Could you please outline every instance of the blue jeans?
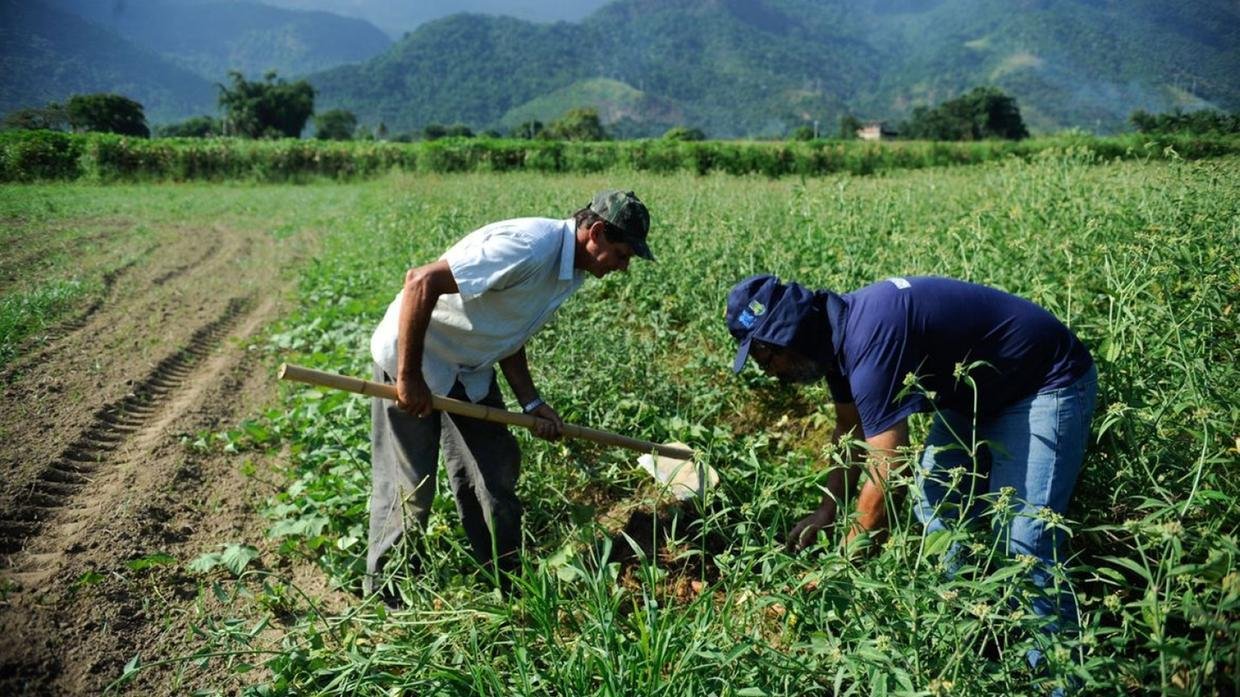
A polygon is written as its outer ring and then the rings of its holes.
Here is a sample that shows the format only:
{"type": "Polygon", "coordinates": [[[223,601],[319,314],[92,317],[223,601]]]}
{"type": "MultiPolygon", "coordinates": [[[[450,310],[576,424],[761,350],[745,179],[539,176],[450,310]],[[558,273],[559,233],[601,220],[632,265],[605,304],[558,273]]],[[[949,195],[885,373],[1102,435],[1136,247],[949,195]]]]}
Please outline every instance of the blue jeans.
{"type": "MultiPolygon", "coordinates": [[[[1010,405],[997,414],[978,419],[975,430],[971,417],[950,411],[937,412],[929,434],[917,477],[920,496],[916,511],[928,533],[947,529],[963,517],[966,522],[978,519],[996,500],[1008,500],[1010,514],[995,516],[995,534],[999,535],[1007,555],[1029,555],[1038,559],[1029,572],[1034,585],[1045,590],[1052,584],[1051,567],[1061,561],[1062,531],[1046,526],[1051,512],[1060,516],[1066,512],[1082,463],[1096,397],[1097,371],[1093,368],[1069,386],[1042,392],[1010,405]],[[1010,486],[1007,497],[1000,493],[1010,486]]],[[[1055,618],[1048,630],[1077,626],[1077,611],[1072,593],[1066,589],[1058,595],[1035,597],[1031,609],[1040,616],[1055,618]]],[[[956,549],[949,552],[949,564],[955,563],[956,549]]]]}

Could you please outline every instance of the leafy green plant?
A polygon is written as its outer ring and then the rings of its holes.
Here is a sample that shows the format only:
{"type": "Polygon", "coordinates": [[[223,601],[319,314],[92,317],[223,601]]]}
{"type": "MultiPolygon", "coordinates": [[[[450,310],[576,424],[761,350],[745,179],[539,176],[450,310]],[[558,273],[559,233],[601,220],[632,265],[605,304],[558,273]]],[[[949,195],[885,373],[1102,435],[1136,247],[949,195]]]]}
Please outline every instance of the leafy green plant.
{"type": "Polygon", "coordinates": [[[193,560],[186,566],[189,570],[202,574],[209,573],[218,567],[223,567],[235,575],[241,575],[251,563],[260,557],[258,550],[252,546],[244,544],[232,543],[221,546],[223,551],[204,553],[193,560]]]}
{"type": "Polygon", "coordinates": [[[157,552],[127,561],[125,564],[131,570],[138,571],[177,563],[177,559],[174,557],[165,553],[157,552]]]}

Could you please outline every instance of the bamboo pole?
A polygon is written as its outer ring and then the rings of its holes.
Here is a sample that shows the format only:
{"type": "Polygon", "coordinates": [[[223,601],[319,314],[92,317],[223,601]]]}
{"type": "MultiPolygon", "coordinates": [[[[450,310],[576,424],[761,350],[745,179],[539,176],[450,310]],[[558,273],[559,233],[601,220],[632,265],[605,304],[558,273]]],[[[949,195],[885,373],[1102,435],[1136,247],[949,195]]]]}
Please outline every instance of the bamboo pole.
{"type": "MultiPolygon", "coordinates": [[[[396,386],[307,368],[286,363],[281,365],[278,376],[282,380],[287,380],[396,401],[396,386]]],[[[644,453],[651,453],[682,460],[693,458],[693,450],[638,439],[607,431],[566,423],[563,430],[563,436],[587,440],[605,445],[617,446],[644,453]]],[[[539,417],[513,412],[433,394],[432,405],[436,410],[486,421],[533,429],[539,417]]]]}

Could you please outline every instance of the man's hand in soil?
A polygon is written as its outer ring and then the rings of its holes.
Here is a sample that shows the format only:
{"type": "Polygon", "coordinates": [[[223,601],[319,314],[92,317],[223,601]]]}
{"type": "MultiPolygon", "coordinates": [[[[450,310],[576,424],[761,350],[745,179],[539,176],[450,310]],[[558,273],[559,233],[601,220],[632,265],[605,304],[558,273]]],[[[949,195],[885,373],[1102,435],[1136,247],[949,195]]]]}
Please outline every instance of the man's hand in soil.
{"type": "Polygon", "coordinates": [[[835,518],[835,510],[833,505],[829,507],[824,505],[797,523],[788,535],[786,542],[786,550],[792,554],[816,543],[819,532],[825,532],[829,533],[834,524],[835,518]]]}

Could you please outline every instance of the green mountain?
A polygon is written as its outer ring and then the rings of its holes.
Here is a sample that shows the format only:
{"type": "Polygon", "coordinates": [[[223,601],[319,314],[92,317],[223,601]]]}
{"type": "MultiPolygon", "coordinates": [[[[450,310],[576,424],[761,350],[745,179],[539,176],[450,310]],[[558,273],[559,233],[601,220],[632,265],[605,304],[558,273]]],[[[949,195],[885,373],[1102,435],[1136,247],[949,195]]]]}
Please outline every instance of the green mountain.
{"type": "MultiPolygon", "coordinates": [[[[912,105],[941,102],[980,84],[996,85],[1018,98],[1027,122],[1037,130],[1057,130],[1071,125],[1104,132],[1123,127],[1129,114],[1137,108],[1153,111],[1211,106],[1227,109],[1240,108],[1240,4],[1223,0],[1193,0],[1176,4],[1153,0],[1023,0],[1011,3],[980,0],[873,0],[862,5],[854,29],[893,61],[894,70],[884,70],[881,83],[855,105],[860,111],[882,115],[906,113],[912,105]]],[[[797,0],[804,16],[814,13],[813,3],[797,0]]]]}
{"type": "Polygon", "coordinates": [[[363,123],[385,122],[390,130],[417,129],[430,122],[468,124],[476,128],[500,127],[574,106],[596,105],[606,120],[623,121],[625,133],[657,134],[677,119],[717,137],[778,134],[815,119],[832,132],[838,117],[848,111],[864,119],[899,120],[918,104],[935,104],[979,85],[996,85],[1016,97],[1032,129],[1046,131],[1075,126],[1105,132],[1123,128],[1130,111],[1203,107],[1240,109],[1240,6],[1232,0],[1197,0],[1179,3],[1144,0],[616,0],[578,23],[537,24],[506,18],[462,14],[424,24],[376,59],[311,75],[322,108],[343,107],[356,111],[363,123]]]}
{"type": "Polygon", "coordinates": [[[503,17],[460,14],[423,25],[383,54],[360,65],[343,66],[308,77],[319,92],[315,105],[321,109],[341,107],[353,110],[363,124],[385,123],[391,131],[419,128],[429,123],[466,123],[481,127],[497,123],[508,110],[591,75],[584,65],[590,55],[588,43],[582,41],[576,26],[565,23],[541,25],[503,17]]]}
{"type": "Polygon", "coordinates": [[[0,83],[0,114],[20,108],[42,106],[50,101],[63,101],[73,94],[103,92],[122,94],[143,103],[148,120],[153,123],[178,119],[190,114],[215,112],[217,92],[211,83],[191,72],[173,64],[150,51],[138,48],[114,33],[75,16],[42,3],[25,0],[0,0],[0,70],[5,76],[0,83]]]}
{"type": "MultiPolygon", "coordinates": [[[[391,130],[415,129],[431,122],[463,122],[482,128],[510,122],[508,111],[579,82],[604,79],[648,95],[651,114],[622,114],[655,130],[667,127],[669,114],[683,114],[683,122],[703,126],[716,136],[781,133],[788,122],[842,107],[848,84],[875,77],[872,50],[845,37],[828,42],[809,42],[789,20],[775,13],[748,13],[743,2],[641,0],[610,4],[579,24],[537,24],[501,17],[458,15],[422,25],[385,54],[359,66],[346,66],[311,76],[324,108],[339,106],[353,110],[364,123],[385,122],[391,130]]],[[[608,113],[608,99],[588,102],[608,113]]]]}
{"type": "Polygon", "coordinates": [[[500,119],[499,123],[507,130],[531,121],[540,121],[545,124],[561,116],[570,109],[585,104],[593,105],[598,110],[603,123],[614,124],[625,120],[667,127],[684,122],[684,109],[675,103],[639,90],[625,83],[605,78],[595,78],[576,82],[508,110],[500,119]]]}
{"type": "Polygon", "coordinates": [[[715,136],[779,135],[791,124],[803,123],[822,115],[841,112],[860,86],[877,79],[879,56],[870,46],[829,26],[812,27],[773,3],[742,0],[623,0],[604,7],[583,22],[583,28],[597,36],[600,69],[607,75],[683,104],[688,125],[700,127],[715,136]]]}
{"type": "Polygon", "coordinates": [[[255,80],[270,69],[284,76],[294,76],[370,59],[388,48],[392,42],[386,34],[366,21],[321,12],[293,11],[244,0],[117,0],[109,3],[98,0],[56,0],[60,5],[86,19],[111,30],[138,45],[151,50],[213,82],[225,82],[229,70],[238,70],[255,80]]]}
{"type": "MultiPolygon", "coordinates": [[[[939,103],[981,85],[996,85],[1016,98],[1031,130],[1051,131],[1073,126],[1103,132],[1123,129],[1131,111],[1240,107],[1240,4],[1233,0],[882,0],[614,0],[578,22],[543,24],[490,15],[458,14],[424,24],[394,44],[379,30],[363,21],[328,14],[270,7],[250,0],[0,0],[0,57],[7,72],[0,90],[0,111],[89,91],[115,91],[142,102],[155,123],[216,111],[216,88],[231,68],[256,79],[271,68],[288,78],[307,75],[318,90],[318,111],[340,107],[354,111],[365,126],[383,123],[393,132],[416,130],[430,123],[464,123],[476,129],[507,128],[533,118],[547,123],[574,106],[594,106],[615,134],[658,135],[674,124],[699,127],[714,137],[777,136],[815,120],[829,134],[842,114],[897,122],[918,105],[939,103]]],[[[368,9],[399,9],[387,0],[372,0],[368,9]]]]}

